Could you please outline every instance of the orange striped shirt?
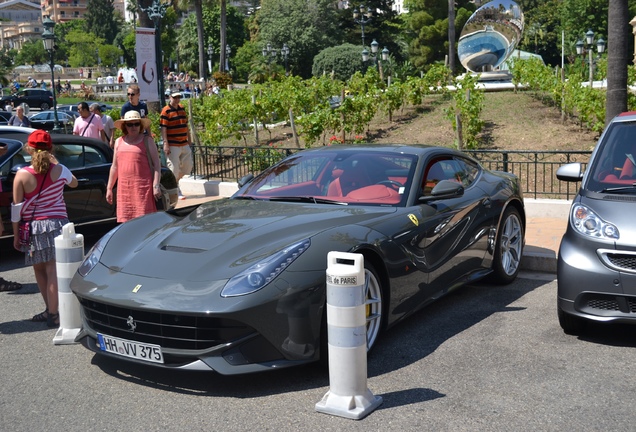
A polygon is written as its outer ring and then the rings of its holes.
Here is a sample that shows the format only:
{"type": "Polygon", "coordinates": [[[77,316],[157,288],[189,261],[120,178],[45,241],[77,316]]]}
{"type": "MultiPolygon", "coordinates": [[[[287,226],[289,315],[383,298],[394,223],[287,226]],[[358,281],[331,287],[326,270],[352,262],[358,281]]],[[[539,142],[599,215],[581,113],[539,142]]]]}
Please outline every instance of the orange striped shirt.
{"type": "Polygon", "coordinates": [[[187,115],[185,109],[180,105],[176,108],[174,108],[169,104],[162,109],[160,120],[160,124],[162,128],[166,128],[167,133],[168,143],[171,146],[183,146],[188,145],[188,128],[187,115]]]}

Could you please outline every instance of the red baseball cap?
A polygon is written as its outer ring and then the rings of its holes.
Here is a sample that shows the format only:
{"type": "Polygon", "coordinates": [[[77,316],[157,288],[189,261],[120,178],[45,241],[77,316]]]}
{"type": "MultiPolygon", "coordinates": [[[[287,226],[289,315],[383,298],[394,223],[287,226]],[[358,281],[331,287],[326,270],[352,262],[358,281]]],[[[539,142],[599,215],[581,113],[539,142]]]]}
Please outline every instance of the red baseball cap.
{"type": "Polygon", "coordinates": [[[43,130],[37,130],[30,134],[28,138],[27,145],[32,148],[39,150],[51,150],[53,146],[51,137],[49,133],[43,130]]]}

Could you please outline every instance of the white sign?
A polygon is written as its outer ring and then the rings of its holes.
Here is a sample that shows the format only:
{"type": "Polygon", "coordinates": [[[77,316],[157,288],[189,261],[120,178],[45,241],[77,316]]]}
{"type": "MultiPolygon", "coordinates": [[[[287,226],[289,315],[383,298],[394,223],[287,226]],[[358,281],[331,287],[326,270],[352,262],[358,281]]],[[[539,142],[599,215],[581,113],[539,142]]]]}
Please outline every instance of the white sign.
{"type": "Polygon", "coordinates": [[[163,72],[157,70],[157,66],[155,52],[155,30],[151,28],[144,28],[136,27],[136,47],[135,47],[137,62],[137,71],[138,83],[141,91],[140,98],[148,102],[159,102],[158,85],[159,74],[163,72]]]}

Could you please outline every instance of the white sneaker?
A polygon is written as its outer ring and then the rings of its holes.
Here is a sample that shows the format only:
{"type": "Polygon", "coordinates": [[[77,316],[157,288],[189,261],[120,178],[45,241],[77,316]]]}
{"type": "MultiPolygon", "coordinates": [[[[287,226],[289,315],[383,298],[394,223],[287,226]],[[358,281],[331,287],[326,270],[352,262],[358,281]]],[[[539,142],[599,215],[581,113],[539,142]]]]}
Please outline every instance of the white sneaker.
{"type": "Polygon", "coordinates": [[[178,190],[178,199],[181,200],[185,200],[186,198],[187,197],[183,195],[179,187],[178,190]]]}

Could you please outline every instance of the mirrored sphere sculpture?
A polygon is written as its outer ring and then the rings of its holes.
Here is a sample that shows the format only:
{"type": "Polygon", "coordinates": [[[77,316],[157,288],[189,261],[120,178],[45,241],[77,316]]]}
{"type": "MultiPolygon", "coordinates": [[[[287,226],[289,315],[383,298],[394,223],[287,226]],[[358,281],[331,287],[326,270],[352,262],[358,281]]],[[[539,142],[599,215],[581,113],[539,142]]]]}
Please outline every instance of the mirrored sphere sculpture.
{"type": "Polygon", "coordinates": [[[462,65],[471,72],[483,72],[492,70],[500,65],[508,58],[520,41],[524,25],[523,14],[520,7],[512,0],[493,0],[479,7],[471,16],[463,27],[457,46],[459,59],[462,65]]]}

